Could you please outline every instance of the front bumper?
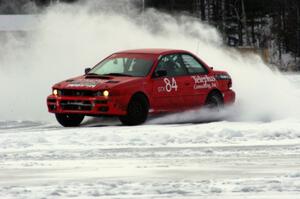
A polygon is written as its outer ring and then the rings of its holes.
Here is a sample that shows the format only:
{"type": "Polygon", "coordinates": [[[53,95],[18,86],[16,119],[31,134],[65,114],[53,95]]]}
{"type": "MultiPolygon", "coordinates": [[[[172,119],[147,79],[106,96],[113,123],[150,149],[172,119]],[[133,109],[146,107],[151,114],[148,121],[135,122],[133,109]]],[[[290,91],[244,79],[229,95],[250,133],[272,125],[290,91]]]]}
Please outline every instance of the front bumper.
{"type": "Polygon", "coordinates": [[[126,115],[126,106],[122,105],[119,98],[110,96],[111,97],[98,96],[100,97],[87,97],[61,96],[49,95],[47,101],[48,111],[52,113],[69,114],[81,114],[94,116],[99,115],[112,115],[117,116],[126,115]]]}

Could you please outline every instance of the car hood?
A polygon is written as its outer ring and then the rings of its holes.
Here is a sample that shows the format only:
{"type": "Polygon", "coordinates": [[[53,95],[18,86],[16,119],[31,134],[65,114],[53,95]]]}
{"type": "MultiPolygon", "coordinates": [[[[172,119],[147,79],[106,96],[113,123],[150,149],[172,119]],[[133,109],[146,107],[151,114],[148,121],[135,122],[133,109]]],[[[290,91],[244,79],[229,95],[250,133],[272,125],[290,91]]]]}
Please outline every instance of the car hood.
{"type": "Polygon", "coordinates": [[[137,81],[142,79],[142,77],[133,77],[105,76],[101,76],[103,77],[95,76],[80,76],[74,78],[63,81],[54,85],[53,88],[60,89],[64,89],[85,90],[96,90],[109,89],[119,85],[134,81],[137,81]]]}

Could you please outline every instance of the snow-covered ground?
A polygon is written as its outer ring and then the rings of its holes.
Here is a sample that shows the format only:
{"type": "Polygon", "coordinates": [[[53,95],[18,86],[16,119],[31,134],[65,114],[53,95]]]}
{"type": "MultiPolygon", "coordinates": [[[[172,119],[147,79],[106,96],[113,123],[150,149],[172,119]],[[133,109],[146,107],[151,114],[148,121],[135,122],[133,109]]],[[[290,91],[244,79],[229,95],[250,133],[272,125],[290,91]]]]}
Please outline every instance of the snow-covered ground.
{"type": "MultiPolygon", "coordinates": [[[[0,198],[98,198],[184,198],[246,198],[293,199],[300,198],[300,120],[296,118],[288,118],[280,120],[265,122],[252,122],[224,121],[207,123],[155,124],[151,121],[146,125],[135,127],[123,127],[115,120],[105,119],[99,121],[89,120],[80,128],[63,128],[55,123],[46,123],[26,121],[0,121],[0,198]]],[[[299,85],[300,76],[289,76],[290,80],[299,85]]]]}

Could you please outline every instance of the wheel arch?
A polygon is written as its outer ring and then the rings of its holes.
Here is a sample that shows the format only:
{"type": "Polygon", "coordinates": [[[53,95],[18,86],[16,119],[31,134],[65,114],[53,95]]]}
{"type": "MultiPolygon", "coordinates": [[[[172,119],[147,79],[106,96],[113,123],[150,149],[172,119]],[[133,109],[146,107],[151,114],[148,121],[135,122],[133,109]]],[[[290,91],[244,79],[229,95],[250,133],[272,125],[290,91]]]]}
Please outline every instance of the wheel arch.
{"type": "Polygon", "coordinates": [[[119,117],[120,120],[123,124],[131,126],[138,125],[144,123],[147,119],[149,111],[149,100],[147,96],[144,92],[139,91],[132,94],[127,105],[127,114],[119,117]],[[131,103],[136,103],[136,101],[140,102],[141,103],[137,105],[137,104],[132,105],[131,103]],[[138,107],[138,108],[134,110],[133,107],[138,107]]]}
{"type": "Polygon", "coordinates": [[[149,98],[145,93],[141,91],[136,91],[138,92],[134,92],[130,98],[129,103],[133,98],[138,97],[144,97],[146,100],[148,107],[150,107],[150,103],[149,98]]]}
{"type": "Polygon", "coordinates": [[[211,96],[216,94],[220,96],[222,100],[223,104],[224,102],[224,100],[223,95],[221,91],[215,88],[216,89],[212,89],[207,95],[207,96],[205,101],[206,103],[210,96],[211,96]]]}

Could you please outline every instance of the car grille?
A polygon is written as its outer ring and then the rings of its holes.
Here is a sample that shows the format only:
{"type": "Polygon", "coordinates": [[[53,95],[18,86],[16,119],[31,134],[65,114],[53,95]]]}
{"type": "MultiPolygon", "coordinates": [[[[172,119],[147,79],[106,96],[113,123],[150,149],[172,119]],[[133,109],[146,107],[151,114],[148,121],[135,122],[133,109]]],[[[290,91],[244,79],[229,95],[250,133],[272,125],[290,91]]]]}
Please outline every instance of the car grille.
{"type": "Polygon", "coordinates": [[[62,110],[81,110],[88,111],[92,110],[92,105],[90,101],[73,100],[64,100],[60,102],[60,103],[62,110]]]}
{"type": "Polygon", "coordinates": [[[61,90],[61,96],[92,96],[90,97],[95,96],[95,92],[94,91],[84,90],[61,90]]]}

